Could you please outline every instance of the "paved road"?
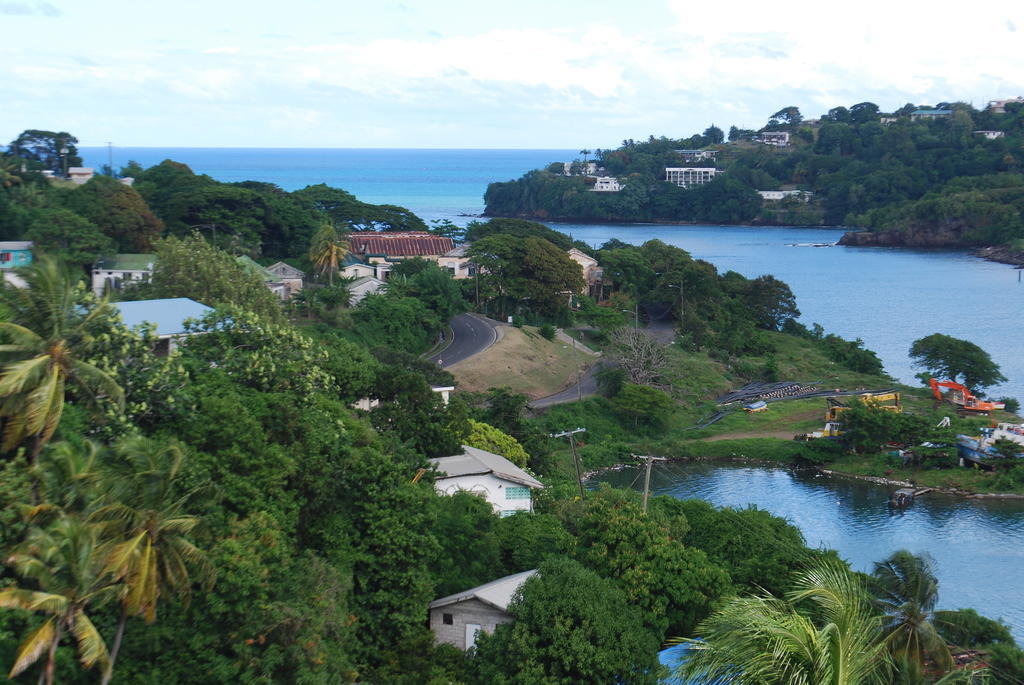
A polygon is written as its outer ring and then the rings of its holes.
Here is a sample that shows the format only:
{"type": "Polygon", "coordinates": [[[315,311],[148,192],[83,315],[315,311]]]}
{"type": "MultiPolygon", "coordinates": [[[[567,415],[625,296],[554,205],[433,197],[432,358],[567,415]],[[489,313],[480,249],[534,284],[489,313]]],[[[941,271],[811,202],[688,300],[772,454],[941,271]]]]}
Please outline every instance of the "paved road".
{"type": "Polygon", "coordinates": [[[531,401],[526,405],[532,409],[540,409],[559,404],[577,401],[581,396],[585,397],[597,394],[598,388],[595,374],[604,366],[604,362],[597,362],[584,373],[577,390],[577,384],[573,384],[568,388],[558,393],[531,401]]]}
{"type": "Polygon", "coordinates": [[[475,314],[468,313],[455,316],[450,323],[454,336],[450,345],[444,350],[427,358],[437,363],[443,368],[447,368],[476,354],[486,349],[495,343],[498,339],[497,329],[500,323],[475,314]]]}

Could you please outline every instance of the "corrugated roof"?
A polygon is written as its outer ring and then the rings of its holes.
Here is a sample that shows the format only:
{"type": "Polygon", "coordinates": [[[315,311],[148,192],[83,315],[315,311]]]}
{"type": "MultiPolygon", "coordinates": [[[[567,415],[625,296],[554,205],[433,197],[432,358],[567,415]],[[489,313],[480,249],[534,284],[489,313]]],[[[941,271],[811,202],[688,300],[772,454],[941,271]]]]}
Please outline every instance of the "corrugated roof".
{"type": "Polygon", "coordinates": [[[236,257],[236,260],[244,269],[258,276],[266,282],[271,282],[278,281],[279,277],[247,256],[243,255],[236,257]]]}
{"type": "Polygon", "coordinates": [[[303,278],[306,274],[299,269],[282,261],[280,261],[266,268],[266,270],[273,274],[283,278],[303,278]]]}
{"type": "Polygon", "coordinates": [[[134,328],[145,323],[152,323],[156,326],[155,334],[160,337],[185,334],[184,322],[188,319],[200,319],[214,309],[188,298],[171,298],[164,299],[110,303],[120,311],[123,323],[129,328],[134,328]]]}
{"type": "Polygon", "coordinates": [[[443,255],[454,247],[454,241],[449,237],[435,235],[425,232],[355,232],[348,236],[351,252],[366,255],[382,255],[390,257],[414,257],[443,255]]]}
{"type": "Polygon", "coordinates": [[[524,470],[502,456],[480,449],[463,445],[464,454],[432,459],[429,461],[444,475],[437,478],[442,479],[470,475],[479,475],[491,473],[498,477],[533,488],[544,488],[543,484],[524,470]]]}
{"type": "Polygon", "coordinates": [[[476,599],[496,608],[502,611],[506,611],[514,594],[525,581],[536,573],[538,569],[534,569],[494,580],[483,585],[433,601],[430,605],[431,609],[437,608],[472,599],[476,599]]]}
{"type": "Polygon", "coordinates": [[[99,257],[93,269],[102,270],[135,271],[152,271],[156,258],[155,254],[137,253],[124,253],[110,256],[99,257]]]}
{"type": "Polygon", "coordinates": [[[353,281],[348,285],[348,289],[354,289],[354,288],[367,283],[374,283],[379,285],[377,286],[384,286],[385,282],[378,279],[372,276],[363,276],[353,281]]]}
{"type": "Polygon", "coordinates": [[[31,250],[33,246],[33,241],[0,241],[0,250],[31,250]]]}

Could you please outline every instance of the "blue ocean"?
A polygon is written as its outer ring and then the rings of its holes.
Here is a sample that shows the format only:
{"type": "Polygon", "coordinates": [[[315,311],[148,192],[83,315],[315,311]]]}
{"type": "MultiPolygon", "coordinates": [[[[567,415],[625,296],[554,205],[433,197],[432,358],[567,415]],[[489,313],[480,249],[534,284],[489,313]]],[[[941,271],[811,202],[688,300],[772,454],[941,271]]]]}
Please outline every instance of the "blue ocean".
{"type": "MultiPolygon", "coordinates": [[[[816,322],[846,338],[859,338],[879,354],[889,373],[904,382],[914,382],[914,371],[907,355],[912,340],[937,332],[974,341],[990,353],[1010,381],[988,394],[1024,398],[1024,316],[1024,288],[1020,270],[970,257],[965,251],[871,248],[813,247],[837,241],[843,231],[829,228],[583,224],[551,224],[594,246],[614,237],[636,244],[654,237],[683,248],[723,270],[732,269],[750,277],[770,273],[791,284],[806,323],[816,322]]],[[[188,164],[194,171],[227,182],[254,180],[274,183],[288,191],[319,183],[345,188],[366,202],[405,206],[427,220],[449,219],[463,225],[484,211],[483,194],[489,182],[509,180],[555,161],[570,161],[579,155],[576,150],[285,149],[137,148],[81,148],[85,165],[99,167],[111,160],[116,170],[132,159],[147,167],[168,158],[188,164]]],[[[830,382],[827,378],[797,380],[830,382]]]]}

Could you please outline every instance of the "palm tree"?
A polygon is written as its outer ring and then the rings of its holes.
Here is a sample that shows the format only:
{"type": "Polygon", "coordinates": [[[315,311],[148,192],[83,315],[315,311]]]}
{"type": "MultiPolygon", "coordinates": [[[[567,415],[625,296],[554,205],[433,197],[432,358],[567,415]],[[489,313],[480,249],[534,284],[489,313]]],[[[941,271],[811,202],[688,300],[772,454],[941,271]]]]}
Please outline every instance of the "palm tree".
{"type": "Polygon", "coordinates": [[[114,401],[123,406],[123,391],[107,373],[80,358],[91,340],[89,329],[95,319],[105,313],[107,305],[105,301],[94,307],[84,307],[81,291],[76,288],[67,271],[49,258],[43,257],[19,272],[28,287],[18,288],[5,283],[0,292],[0,301],[8,309],[10,321],[0,322],[0,332],[7,344],[0,344],[0,416],[5,418],[1,448],[8,451],[29,438],[34,440],[29,456],[30,462],[35,463],[42,448],[50,440],[60,421],[68,386],[87,402],[114,401]]]}
{"type": "Polygon", "coordinates": [[[113,597],[115,592],[104,571],[105,549],[99,540],[97,528],[72,515],[63,514],[46,528],[32,528],[23,544],[7,560],[23,578],[34,581],[39,589],[33,590],[11,587],[0,590],[0,607],[19,609],[42,613],[48,618],[27,636],[19,648],[8,677],[16,677],[46,653],[46,660],[41,680],[48,684],[53,684],[56,648],[66,634],[71,634],[77,644],[80,662],[88,669],[97,663],[106,669],[109,663],[107,648],[101,636],[86,613],[90,606],[113,597]]]}
{"type": "Polygon", "coordinates": [[[160,599],[176,595],[187,604],[194,580],[213,581],[213,570],[204,554],[186,538],[200,523],[200,518],[186,513],[186,507],[197,491],[180,494],[178,481],[185,463],[185,453],[175,444],[159,446],[147,438],[130,438],[116,445],[110,471],[110,503],[97,509],[90,518],[98,522],[105,537],[120,540],[112,547],[105,568],[115,582],[123,583],[120,599],[122,609],[110,655],[110,669],[102,681],[107,683],[117,658],[127,620],[131,616],[141,616],[148,623],[155,622],[160,599]]]}
{"type": "Polygon", "coordinates": [[[882,636],[880,619],[874,612],[869,596],[860,581],[846,566],[836,562],[823,562],[808,568],[797,577],[794,590],[784,600],[768,595],[732,599],[697,627],[701,640],[676,640],[689,644],[688,657],[677,670],[677,675],[706,682],[716,679],[737,684],[820,685],[852,685],[888,682],[891,664],[882,636]],[[798,606],[810,607],[810,611],[798,610],[798,606]]]}
{"type": "Polygon", "coordinates": [[[349,250],[347,234],[331,223],[324,223],[312,238],[309,255],[317,272],[322,276],[326,273],[328,277],[329,285],[333,285],[333,277],[349,250]]]}
{"type": "Polygon", "coordinates": [[[881,562],[876,562],[872,577],[872,589],[879,607],[887,618],[884,628],[887,642],[894,656],[922,666],[928,658],[945,671],[951,670],[955,667],[949,650],[944,640],[940,637],[931,621],[932,615],[938,596],[938,582],[933,571],[931,558],[927,555],[915,555],[906,550],[900,550],[881,562]]]}

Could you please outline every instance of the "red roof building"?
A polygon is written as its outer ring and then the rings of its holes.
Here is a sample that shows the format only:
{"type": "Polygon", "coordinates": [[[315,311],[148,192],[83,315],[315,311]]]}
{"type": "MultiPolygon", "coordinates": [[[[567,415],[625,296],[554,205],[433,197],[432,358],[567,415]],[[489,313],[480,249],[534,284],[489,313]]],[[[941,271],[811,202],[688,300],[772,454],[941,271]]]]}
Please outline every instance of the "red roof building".
{"type": "Polygon", "coordinates": [[[365,257],[374,257],[390,259],[415,258],[415,257],[436,259],[454,248],[454,241],[450,238],[419,231],[407,232],[356,232],[349,235],[350,252],[365,257]]]}

